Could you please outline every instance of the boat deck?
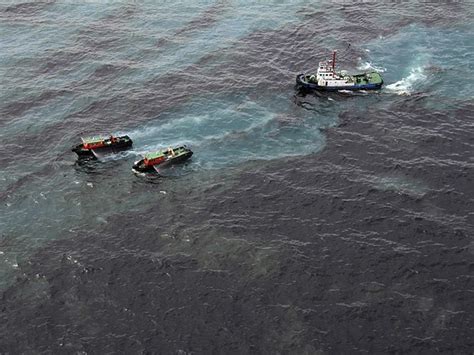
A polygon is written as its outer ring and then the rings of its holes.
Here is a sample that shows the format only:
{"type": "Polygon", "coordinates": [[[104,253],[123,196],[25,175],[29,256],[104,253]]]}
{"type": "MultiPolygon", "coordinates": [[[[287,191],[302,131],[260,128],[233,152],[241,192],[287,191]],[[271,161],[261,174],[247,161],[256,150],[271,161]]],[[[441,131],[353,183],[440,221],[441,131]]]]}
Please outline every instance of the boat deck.
{"type": "MultiPolygon", "coordinates": [[[[159,151],[148,153],[144,156],[146,159],[151,160],[164,156],[167,156],[168,154],[167,148],[159,151]]],[[[177,156],[186,152],[187,152],[187,149],[183,147],[179,147],[177,148],[173,148],[174,155],[177,156]]]]}

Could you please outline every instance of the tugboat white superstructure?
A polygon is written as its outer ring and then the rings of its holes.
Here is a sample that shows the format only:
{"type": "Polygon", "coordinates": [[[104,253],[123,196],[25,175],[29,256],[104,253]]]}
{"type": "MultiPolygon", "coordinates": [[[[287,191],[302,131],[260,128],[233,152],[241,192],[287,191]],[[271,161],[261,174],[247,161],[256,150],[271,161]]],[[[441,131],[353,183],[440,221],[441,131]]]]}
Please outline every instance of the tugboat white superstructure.
{"type": "Polygon", "coordinates": [[[336,63],[336,51],[333,51],[333,55],[332,60],[324,62],[320,62],[316,74],[299,74],[296,78],[296,82],[299,87],[310,90],[326,90],[330,91],[343,90],[376,90],[381,88],[383,84],[383,79],[379,73],[375,71],[362,73],[358,74],[350,75],[343,71],[339,72],[335,71],[336,63]]]}

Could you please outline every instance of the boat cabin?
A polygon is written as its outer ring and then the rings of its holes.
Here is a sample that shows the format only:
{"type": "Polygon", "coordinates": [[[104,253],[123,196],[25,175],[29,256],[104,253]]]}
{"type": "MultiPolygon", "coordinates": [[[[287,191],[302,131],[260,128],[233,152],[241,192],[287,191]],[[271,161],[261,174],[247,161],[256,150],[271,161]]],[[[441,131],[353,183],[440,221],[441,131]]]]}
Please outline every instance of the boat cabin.
{"type": "Polygon", "coordinates": [[[353,85],[351,79],[349,76],[340,74],[335,72],[336,58],[336,52],[334,50],[332,60],[321,62],[319,64],[316,76],[317,77],[311,78],[313,82],[317,82],[319,86],[341,87],[353,85]]]}
{"type": "Polygon", "coordinates": [[[320,62],[319,65],[317,73],[318,75],[318,79],[321,78],[325,79],[326,80],[335,78],[335,73],[333,68],[332,67],[331,61],[326,61],[328,62],[320,62]]]}
{"type": "Polygon", "coordinates": [[[119,138],[116,137],[112,135],[111,136],[107,138],[100,136],[84,138],[82,138],[83,144],[83,148],[86,149],[95,149],[103,147],[118,142],[119,138]]]}
{"type": "Polygon", "coordinates": [[[165,154],[161,151],[157,152],[151,153],[149,153],[145,155],[144,160],[144,164],[147,166],[152,166],[160,163],[164,161],[166,158],[165,154]]]}
{"type": "Polygon", "coordinates": [[[100,137],[87,137],[89,138],[84,138],[82,139],[83,143],[83,147],[86,149],[93,149],[100,148],[104,146],[105,146],[105,142],[106,138],[100,137]]]}

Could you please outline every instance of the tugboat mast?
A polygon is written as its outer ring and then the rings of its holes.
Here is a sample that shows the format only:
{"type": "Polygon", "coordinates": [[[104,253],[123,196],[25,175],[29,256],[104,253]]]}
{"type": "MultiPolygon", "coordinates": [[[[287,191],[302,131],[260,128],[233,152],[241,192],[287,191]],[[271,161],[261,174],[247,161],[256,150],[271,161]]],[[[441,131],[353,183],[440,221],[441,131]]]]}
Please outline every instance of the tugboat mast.
{"type": "Polygon", "coordinates": [[[335,71],[336,57],[336,50],[333,50],[332,66],[333,73],[335,71]]]}

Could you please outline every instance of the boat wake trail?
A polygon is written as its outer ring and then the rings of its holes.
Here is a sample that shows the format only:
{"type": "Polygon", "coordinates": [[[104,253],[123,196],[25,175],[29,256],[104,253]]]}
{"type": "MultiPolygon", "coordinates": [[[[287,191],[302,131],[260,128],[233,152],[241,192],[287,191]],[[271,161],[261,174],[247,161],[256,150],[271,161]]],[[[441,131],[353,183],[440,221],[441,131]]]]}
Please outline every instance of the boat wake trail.
{"type": "Polygon", "coordinates": [[[427,76],[426,76],[422,67],[415,67],[417,68],[412,68],[409,75],[394,83],[390,84],[385,87],[385,91],[398,94],[399,95],[410,95],[413,93],[415,85],[426,80],[427,76]]]}
{"type": "Polygon", "coordinates": [[[384,67],[375,65],[370,62],[365,62],[363,63],[357,67],[358,70],[369,71],[375,71],[381,73],[387,72],[385,71],[388,70],[384,67]]]}
{"type": "Polygon", "coordinates": [[[319,130],[321,123],[312,111],[307,113],[308,117],[295,117],[292,111],[294,107],[289,103],[282,100],[276,102],[271,98],[261,105],[246,96],[234,99],[230,104],[217,97],[205,99],[205,104],[195,102],[182,109],[166,113],[147,125],[126,133],[134,140],[134,149],[127,153],[131,155],[142,155],[147,152],[180,145],[187,145],[196,153],[192,160],[199,166],[212,169],[252,160],[266,160],[295,155],[305,155],[319,150],[322,146],[324,141],[319,130]],[[295,151],[295,145],[301,148],[295,151]]]}

